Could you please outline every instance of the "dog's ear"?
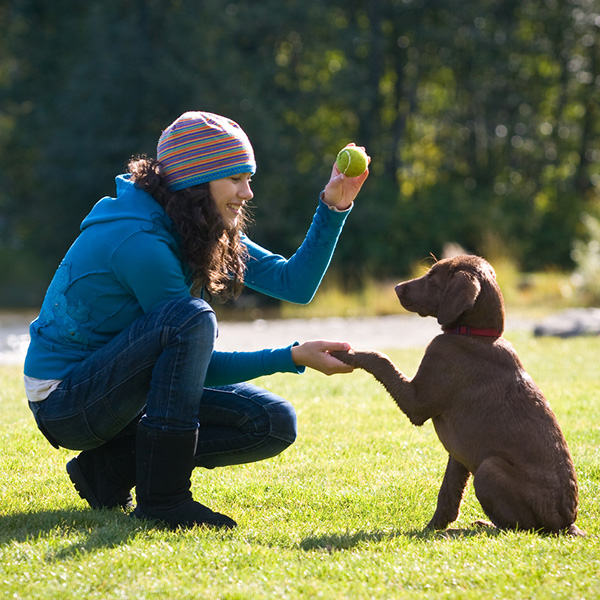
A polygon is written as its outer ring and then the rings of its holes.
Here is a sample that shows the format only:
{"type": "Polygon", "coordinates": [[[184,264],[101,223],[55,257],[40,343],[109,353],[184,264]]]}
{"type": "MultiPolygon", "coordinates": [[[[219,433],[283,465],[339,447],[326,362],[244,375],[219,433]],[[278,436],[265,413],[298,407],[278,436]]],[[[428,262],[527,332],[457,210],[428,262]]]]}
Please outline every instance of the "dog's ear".
{"type": "Polygon", "coordinates": [[[448,282],[441,298],[437,318],[439,324],[444,325],[453,323],[466,311],[472,308],[481,290],[481,285],[478,279],[474,274],[463,271],[457,271],[448,282]]]}

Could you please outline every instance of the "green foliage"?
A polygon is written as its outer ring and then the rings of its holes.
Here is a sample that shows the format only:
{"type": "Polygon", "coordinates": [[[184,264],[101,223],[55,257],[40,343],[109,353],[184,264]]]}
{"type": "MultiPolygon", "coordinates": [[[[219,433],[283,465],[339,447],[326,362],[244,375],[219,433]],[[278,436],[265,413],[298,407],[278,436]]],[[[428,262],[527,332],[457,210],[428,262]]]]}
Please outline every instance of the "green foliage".
{"type": "Polygon", "coordinates": [[[452,241],[482,255],[490,232],[502,238],[507,253],[524,269],[572,268],[571,243],[582,236],[580,213],[597,214],[600,173],[597,102],[600,61],[596,13],[593,0],[481,2],[404,0],[275,2],[164,0],[124,3],[20,0],[0,5],[0,249],[8,262],[27,249],[31,273],[17,277],[4,272],[2,297],[23,293],[26,279],[44,281],[28,288],[35,303],[62,255],[77,234],[79,222],[98,198],[114,193],[113,180],[133,153],[154,154],[159,132],[185,110],[203,108],[236,118],[248,133],[257,153],[254,238],[276,251],[289,255],[303,236],[338,150],[350,140],[366,146],[373,159],[372,173],[349,220],[333,268],[345,278],[362,282],[367,275],[400,277],[415,263],[452,241]]]}
{"type": "MultiPolygon", "coordinates": [[[[145,525],[118,511],[93,511],[77,496],[63,468],[73,452],[53,449],[36,429],[23,397],[20,368],[0,367],[0,444],[0,588],[6,597],[27,599],[116,598],[328,598],[353,599],[524,598],[549,599],[596,598],[600,592],[597,566],[600,559],[600,433],[599,370],[591,357],[598,355],[598,338],[547,339],[516,331],[511,337],[526,368],[546,393],[567,438],[574,457],[580,488],[579,526],[587,531],[587,538],[575,539],[472,527],[473,520],[485,518],[469,484],[458,521],[447,532],[429,533],[422,531],[433,512],[447,458],[430,423],[414,428],[370,375],[361,372],[328,378],[312,371],[301,376],[279,375],[261,379],[258,383],[289,399],[297,407],[300,436],[294,445],[278,457],[257,463],[193,473],[193,492],[198,499],[235,517],[241,526],[231,533],[198,529],[170,532],[145,525]]],[[[415,372],[423,349],[390,351],[390,356],[409,376],[415,372]]]]}

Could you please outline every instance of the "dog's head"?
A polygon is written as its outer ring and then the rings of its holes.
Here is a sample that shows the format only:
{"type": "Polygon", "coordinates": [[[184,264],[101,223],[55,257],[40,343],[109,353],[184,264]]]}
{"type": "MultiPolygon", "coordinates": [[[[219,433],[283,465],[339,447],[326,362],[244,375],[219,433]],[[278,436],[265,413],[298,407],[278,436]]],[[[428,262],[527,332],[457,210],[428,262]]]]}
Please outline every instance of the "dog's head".
{"type": "Polygon", "coordinates": [[[502,330],[504,323],[504,306],[501,292],[496,280],[495,272],[491,265],[481,257],[470,255],[462,255],[437,261],[424,276],[397,284],[395,291],[403,307],[422,316],[434,316],[444,328],[460,324],[475,327],[491,327],[502,330]]]}

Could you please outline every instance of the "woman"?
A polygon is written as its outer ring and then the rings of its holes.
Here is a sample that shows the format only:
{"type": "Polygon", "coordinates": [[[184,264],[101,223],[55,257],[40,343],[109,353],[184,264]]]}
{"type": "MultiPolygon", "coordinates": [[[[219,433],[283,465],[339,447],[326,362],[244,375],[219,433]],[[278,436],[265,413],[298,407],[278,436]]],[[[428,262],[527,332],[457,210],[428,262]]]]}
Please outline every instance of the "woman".
{"type": "Polygon", "coordinates": [[[225,117],[205,112],[187,112],[170,125],[159,138],[156,160],[142,157],[129,161],[128,174],[117,177],[117,196],[100,199],[82,223],[81,232],[59,266],[47,292],[38,318],[30,325],[31,341],[24,367],[27,398],[39,428],[53,445],[83,451],[67,464],[67,471],[78,492],[93,507],[130,507],[132,486],[136,485],[135,517],[159,521],[171,527],[200,525],[235,527],[236,522],[192,499],[189,479],[195,466],[210,468],[265,459],[281,452],[296,439],[296,417],[291,403],[246,381],[275,372],[303,372],[306,366],[328,374],[349,372],[351,368],[330,356],[329,351],[349,347],[342,342],[313,341],[255,352],[214,352],[217,324],[213,310],[203,297],[234,298],[244,285],[281,300],[304,303],[312,298],[327,268],[347,214],[367,175],[348,179],[334,167],[303,244],[288,261],[253,243],[244,233],[245,205],[253,198],[250,182],[256,168],[252,146],[240,126],[225,117]]]}

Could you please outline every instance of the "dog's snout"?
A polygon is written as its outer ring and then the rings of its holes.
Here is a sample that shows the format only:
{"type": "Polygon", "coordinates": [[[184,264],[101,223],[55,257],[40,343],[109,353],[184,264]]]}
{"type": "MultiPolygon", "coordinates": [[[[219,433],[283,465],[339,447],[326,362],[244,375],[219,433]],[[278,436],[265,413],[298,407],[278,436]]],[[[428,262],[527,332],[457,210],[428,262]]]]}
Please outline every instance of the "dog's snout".
{"type": "Polygon", "coordinates": [[[401,303],[407,299],[407,293],[406,282],[401,282],[403,283],[398,283],[395,287],[395,292],[397,296],[401,303]]]}

